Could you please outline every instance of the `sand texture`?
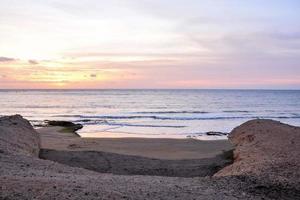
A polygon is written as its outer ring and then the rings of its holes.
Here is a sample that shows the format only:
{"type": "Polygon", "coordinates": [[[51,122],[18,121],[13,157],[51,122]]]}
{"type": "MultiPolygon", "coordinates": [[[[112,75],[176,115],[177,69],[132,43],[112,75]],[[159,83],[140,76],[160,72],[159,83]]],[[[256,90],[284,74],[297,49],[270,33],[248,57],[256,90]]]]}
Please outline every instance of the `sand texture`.
{"type": "Polygon", "coordinates": [[[161,139],[139,138],[80,138],[78,135],[62,131],[63,127],[47,127],[36,130],[40,133],[41,141],[41,145],[43,149],[52,149],[66,151],[100,151],[120,154],[131,155],[161,159],[170,159],[174,160],[179,159],[191,159],[210,158],[218,155],[233,148],[230,142],[226,140],[207,141],[203,141],[191,139],[161,139]]]}
{"type": "Polygon", "coordinates": [[[234,158],[234,162],[231,166],[226,167],[216,174],[216,176],[241,175],[250,175],[258,177],[265,181],[272,181],[278,184],[287,184],[291,186],[300,186],[300,128],[270,120],[253,120],[248,122],[247,122],[233,130],[229,137],[231,142],[235,145],[234,158]]]}
{"type": "Polygon", "coordinates": [[[5,153],[18,155],[38,156],[40,147],[40,138],[37,133],[30,124],[27,120],[25,120],[18,115],[13,116],[1,117],[0,124],[0,152],[5,153]]]}
{"type": "Polygon", "coordinates": [[[109,173],[127,175],[150,175],[161,176],[184,177],[210,176],[231,162],[223,153],[232,149],[232,145],[227,140],[219,141],[202,141],[190,139],[157,139],[135,138],[81,138],[77,135],[71,132],[66,132],[64,128],[60,127],[46,127],[38,130],[40,134],[42,144],[40,154],[41,158],[54,161],[74,167],[79,167],[103,173],[109,173]]]}

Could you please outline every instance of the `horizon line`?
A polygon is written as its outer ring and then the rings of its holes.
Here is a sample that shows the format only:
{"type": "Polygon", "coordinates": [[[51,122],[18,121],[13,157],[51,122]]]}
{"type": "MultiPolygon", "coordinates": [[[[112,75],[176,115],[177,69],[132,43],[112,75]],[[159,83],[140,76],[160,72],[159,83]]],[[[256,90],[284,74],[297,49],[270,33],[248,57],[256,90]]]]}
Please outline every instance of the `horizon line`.
{"type": "Polygon", "coordinates": [[[33,90],[47,90],[51,91],[58,90],[64,91],[71,90],[69,91],[76,90],[91,90],[89,91],[96,90],[268,90],[287,91],[291,90],[296,91],[300,90],[300,88],[298,89],[289,89],[263,88],[10,88],[0,88],[0,91],[9,91],[33,90]]]}

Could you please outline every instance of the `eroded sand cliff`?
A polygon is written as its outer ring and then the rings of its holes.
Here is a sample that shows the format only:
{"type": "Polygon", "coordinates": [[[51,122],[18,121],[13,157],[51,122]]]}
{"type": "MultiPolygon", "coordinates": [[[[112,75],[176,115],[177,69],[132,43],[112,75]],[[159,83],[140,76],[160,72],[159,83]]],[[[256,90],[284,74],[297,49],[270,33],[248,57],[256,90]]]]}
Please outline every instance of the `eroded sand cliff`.
{"type": "Polygon", "coordinates": [[[228,176],[237,175],[254,176],[266,181],[270,181],[278,184],[300,185],[300,128],[292,126],[271,120],[253,120],[247,122],[236,128],[230,133],[229,140],[235,145],[234,156],[234,163],[226,167],[217,173],[215,176],[228,176]]]}

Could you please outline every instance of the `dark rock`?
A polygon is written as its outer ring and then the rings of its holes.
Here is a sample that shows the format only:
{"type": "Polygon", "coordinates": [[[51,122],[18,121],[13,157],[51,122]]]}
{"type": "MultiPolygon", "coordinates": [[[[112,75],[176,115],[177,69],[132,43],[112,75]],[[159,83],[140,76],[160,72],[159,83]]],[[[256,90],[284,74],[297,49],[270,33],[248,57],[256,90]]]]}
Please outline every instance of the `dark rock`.
{"type": "Polygon", "coordinates": [[[51,126],[57,126],[70,127],[76,125],[72,122],[68,121],[46,121],[47,124],[51,126]]]}
{"type": "Polygon", "coordinates": [[[211,136],[225,136],[229,134],[227,133],[221,132],[217,132],[209,131],[211,132],[206,132],[206,135],[211,136]]]}
{"type": "Polygon", "coordinates": [[[78,130],[83,128],[83,125],[81,124],[76,124],[72,122],[68,121],[45,121],[47,125],[52,126],[59,126],[67,128],[66,131],[74,132],[78,130]]]}

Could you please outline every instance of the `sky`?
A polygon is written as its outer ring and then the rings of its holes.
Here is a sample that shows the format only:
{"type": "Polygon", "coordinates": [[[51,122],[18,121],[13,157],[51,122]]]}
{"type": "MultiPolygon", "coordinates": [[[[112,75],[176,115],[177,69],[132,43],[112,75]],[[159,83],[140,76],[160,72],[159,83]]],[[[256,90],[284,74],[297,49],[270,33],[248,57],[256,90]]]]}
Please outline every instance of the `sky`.
{"type": "Polygon", "coordinates": [[[0,0],[0,89],[26,89],[59,88],[66,89],[155,88],[174,88],[265,89],[300,89],[300,1],[295,0],[185,0],[103,0],[0,0]]]}

